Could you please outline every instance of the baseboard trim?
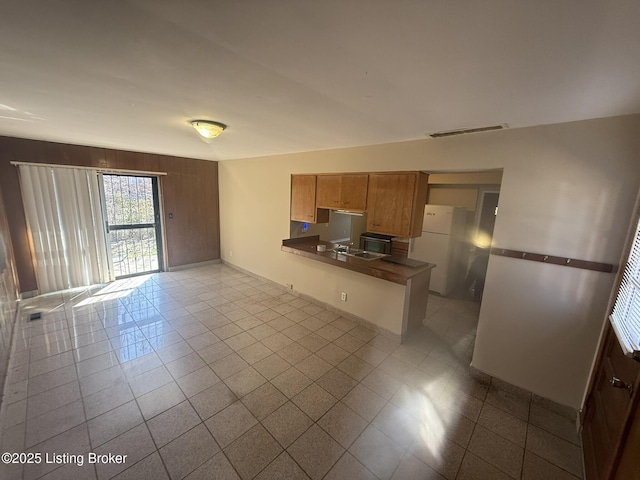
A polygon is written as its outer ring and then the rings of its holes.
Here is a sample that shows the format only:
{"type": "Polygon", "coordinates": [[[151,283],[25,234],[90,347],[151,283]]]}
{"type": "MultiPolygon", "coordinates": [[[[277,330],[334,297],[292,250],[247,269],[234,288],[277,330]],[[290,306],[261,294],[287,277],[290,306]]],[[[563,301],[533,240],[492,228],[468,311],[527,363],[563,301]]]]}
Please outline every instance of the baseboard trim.
{"type": "Polygon", "coordinates": [[[579,415],[579,411],[569,406],[564,405],[534,393],[496,377],[494,377],[478,369],[472,365],[469,365],[469,372],[473,377],[488,385],[492,386],[499,390],[503,391],[522,398],[529,398],[532,404],[536,404],[559,415],[577,422],[579,415]]]}
{"type": "Polygon", "coordinates": [[[23,300],[36,297],[39,295],[39,291],[37,290],[31,290],[33,291],[20,292],[19,296],[21,301],[22,300],[23,300]]]}
{"type": "Polygon", "coordinates": [[[217,259],[213,260],[196,263],[176,266],[166,268],[166,272],[172,272],[195,268],[222,263],[221,259],[217,259]]]}

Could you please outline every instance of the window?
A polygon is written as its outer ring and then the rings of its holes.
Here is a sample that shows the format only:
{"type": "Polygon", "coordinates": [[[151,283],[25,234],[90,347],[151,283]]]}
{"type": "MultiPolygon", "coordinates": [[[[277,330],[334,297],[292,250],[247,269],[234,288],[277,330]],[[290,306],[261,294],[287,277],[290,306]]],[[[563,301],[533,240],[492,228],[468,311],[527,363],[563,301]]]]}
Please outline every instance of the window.
{"type": "Polygon", "coordinates": [[[630,251],[617,294],[610,320],[620,343],[626,355],[640,359],[640,222],[636,221],[636,228],[630,251]]]}

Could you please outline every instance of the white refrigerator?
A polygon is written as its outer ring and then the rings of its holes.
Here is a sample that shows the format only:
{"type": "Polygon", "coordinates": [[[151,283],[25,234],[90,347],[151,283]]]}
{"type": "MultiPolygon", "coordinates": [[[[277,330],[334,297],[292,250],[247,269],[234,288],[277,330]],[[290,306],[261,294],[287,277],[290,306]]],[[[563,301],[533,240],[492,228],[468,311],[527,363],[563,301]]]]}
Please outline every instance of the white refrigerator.
{"type": "Polygon", "coordinates": [[[431,272],[430,290],[445,296],[462,283],[465,273],[466,262],[464,234],[466,219],[466,209],[458,207],[434,205],[425,205],[422,233],[420,237],[412,239],[407,257],[437,265],[431,272]]]}

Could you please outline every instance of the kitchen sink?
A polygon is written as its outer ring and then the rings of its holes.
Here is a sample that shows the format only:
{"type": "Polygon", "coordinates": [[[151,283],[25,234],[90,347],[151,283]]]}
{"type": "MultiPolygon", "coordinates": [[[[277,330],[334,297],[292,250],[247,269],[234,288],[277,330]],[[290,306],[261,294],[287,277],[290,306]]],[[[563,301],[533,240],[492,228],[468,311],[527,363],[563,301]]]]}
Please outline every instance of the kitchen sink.
{"type": "Polygon", "coordinates": [[[366,260],[375,260],[389,255],[378,253],[372,252],[368,252],[364,251],[366,252],[361,252],[355,253],[350,255],[354,257],[359,258],[366,260]]]}
{"type": "Polygon", "coordinates": [[[358,258],[365,260],[373,260],[388,256],[389,255],[375,252],[371,252],[363,250],[351,248],[348,252],[341,250],[334,250],[337,254],[358,258]]]}

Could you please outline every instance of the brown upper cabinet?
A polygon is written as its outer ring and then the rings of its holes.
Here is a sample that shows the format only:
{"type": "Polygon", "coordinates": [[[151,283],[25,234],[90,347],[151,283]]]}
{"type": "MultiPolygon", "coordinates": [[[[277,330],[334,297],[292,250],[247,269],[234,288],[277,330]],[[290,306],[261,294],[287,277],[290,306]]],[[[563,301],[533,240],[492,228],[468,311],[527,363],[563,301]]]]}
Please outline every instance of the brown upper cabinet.
{"type": "Polygon", "coordinates": [[[395,172],[344,174],[291,175],[291,220],[312,223],[325,223],[329,221],[329,211],[341,209],[367,212],[367,231],[402,237],[416,237],[421,235],[424,207],[427,195],[428,174],[416,172],[395,172]]]}
{"type": "Polygon", "coordinates": [[[369,179],[367,205],[367,231],[384,234],[405,237],[416,237],[421,235],[422,225],[428,185],[428,175],[421,172],[391,172],[387,173],[375,173],[369,174],[369,179]]]}
{"type": "Polygon", "coordinates": [[[368,174],[331,174],[327,175],[317,175],[316,208],[337,209],[341,209],[355,211],[365,211],[367,207],[367,196],[368,174]]]}
{"type": "Polygon", "coordinates": [[[291,220],[312,223],[325,223],[329,221],[329,211],[322,209],[318,210],[316,207],[316,175],[291,175],[291,220]]]}

